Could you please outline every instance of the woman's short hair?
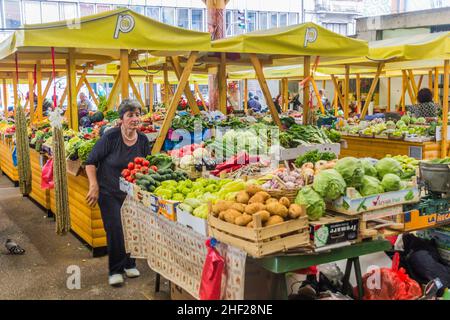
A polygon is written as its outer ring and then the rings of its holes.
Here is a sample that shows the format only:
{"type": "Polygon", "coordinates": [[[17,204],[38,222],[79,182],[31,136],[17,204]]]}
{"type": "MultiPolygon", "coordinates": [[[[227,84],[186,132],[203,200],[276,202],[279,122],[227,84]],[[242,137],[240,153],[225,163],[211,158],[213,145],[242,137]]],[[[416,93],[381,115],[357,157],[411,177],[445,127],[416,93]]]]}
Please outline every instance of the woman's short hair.
{"type": "Polygon", "coordinates": [[[120,118],[122,120],[126,112],[130,111],[133,112],[137,111],[141,112],[141,107],[140,103],[136,100],[132,99],[124,99],[119,106],[118,110],[120,118]]]}
{"type": "Polygon", "coordinates": [[[421,88],[423,89],[419,90],[417,97],[419,103],[423,103],[430,102],[432,101],[433,97],[431,90],[427,88],[421,88]]]}

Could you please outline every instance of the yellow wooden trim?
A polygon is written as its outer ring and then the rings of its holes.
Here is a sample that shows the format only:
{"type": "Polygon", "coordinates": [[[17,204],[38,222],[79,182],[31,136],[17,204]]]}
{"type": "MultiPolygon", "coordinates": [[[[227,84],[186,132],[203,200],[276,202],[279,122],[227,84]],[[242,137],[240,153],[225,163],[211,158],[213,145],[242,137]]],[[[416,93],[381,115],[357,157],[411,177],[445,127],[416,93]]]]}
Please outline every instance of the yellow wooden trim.
{"type": "Polygon", "coordinates": [[[119,71],[107,100],[107,105],[106,109],[108,110],[112,110],[113,104],[114,104],[118,94],[121,76],[121,71],[119,71]]]}
{"type": "Polygon", "coordinates": [[[368,108],[371,100],[374,93],[379,80],[379,78],[383,68],[383,64],[381,62],[378,66],[378,68],[375,77],[373,81],[370,89],[365,102],[363,109],[361,113],[361,118],[364,119],[367,113],[368,108]]]}
{"type": "Polygon", "coordinates": [[[129,98],[129,57],[128,50],[126,49],[121,49],[120,52],[120,56],[121,82],[121,96],[122,100],[129,98]]]}
{"type": "Polygon", "coordinates": [[[162,147],[168,131],[170,127],[175,114],[178,103],[184,89],[188,81],[198,55],[197,51],[191,52],[187,62],[180,78],[179,83],[171,102],[167,110],[166,118],[165,118],[159,135],[155,142],[152,150],[152,154],[159,153],[162,147]]]}
{"type": "MultiPolygon", "coordinates": [[[[196,99],[195,98],[190,89],[190,85],[188,81],[185,88],[184,87],[184,92],[185,94],[192,111],[195,114],[200,114],[200,111],[197,105],[196,99]]],[[[174,56],[170,58],[175,72],[175,74],[179,82],[182,72],[182,68],[180,64],[178,56],[174,56]]]]}
{"type": "Polygon", "coordinates": [[[68,90],[67,86],[64,90],[59,102],[59,106],[61,107],[66,99],[68,91],[68,90]]]}
{"type": "Polygon", "coordinates": [[[7,116],[8,110],[8,93],[6,79],[3,79],[3,93],[2,91],[3,98],[2,103],[3,101],[4,115],[7,116]]]}
{"type": "Polygon", "coordinates": [[[348,119],[349,115],[349,88],[350,84],[349,83],[350,71],[350,67],[349,65],[345,65],[345,82],[344,87],[345,85],[344,94],[344,107],[343,105],[344,113],[344,118],[347,119],[348,119]]]}
{"type": "Polygon", "coordinates": [[[311,77],[311,80],[310,80],[317,99],[317,103],[323,115],[324,113],[325,115],[325,110],[322,102],[321,99],[317,85],[313,77],[311,77]]]}
{"type": "Polygon", "coordinates": [[[411,79],[408,74],[406,70],[401,71],[405,74],[406,82],[406,84],[408,95],[410,98],[411,103],[413,104],[417,103],[415,101],[415,98],[412,86],[411,85],[411,79]]]}
{"type": "Polygon", "coordinates": [[[391,111],[391,77],[388,77],[387,82],[388,80],[388,88],[387,105],[387,111],[391,111]]]}
{"type": "Polygon", "coordinates": [[[447,157],[448,153],[447,149],[447,145],[448,141],[447,142],[448,122],[448,111],[449,103],[448,105],[449,87],[449,62],[450,60],[445,60],[444,65],[444,82],[443,87],[444,91],[443,95],[444,99],[443,100],[442,121],[443,125],[442,126],[442,130],[441,153],[441,158],[447,157]]]}
{"type": "Polygon", "coordinates": [[[333,74],[329,76],[331,77],[334,86],[335,88],[335,92],[337,92],[338,100],[341,104],[342,107],[344,104],[344,103],[341,90],[340,91],[338,79],[333,74]]]}
{"type": "Polygon", "coordinates": [[[19,102],[18,99],[18,87],[17,78],[17,74],[15,71],[11,74],[13,74],[12,78],[13,88],[14,106],[14,117],[16,114],[16,110],[19,102]]]}
{"type": "Polygon", "coordinates": [[[431,90],[433,90],[433,70],[430,70],[428,73],[428,88],[431,90]]]}
{"type": "Polygon", "coordinates": [[[154,87],[153,80],[153,75],[149,75],[148,78],[148,82],[149,100],[149,111],[152,112],[153,112],[153,106],[154,100],[153,102],[154,96],[154,90],[153,85],[154,87]]]}
{"type": "Polygon", "coordinates": [[[418,85],[417,86],[417,90],[418,90],[416,94],[416,99],[418,95],[418,91],[422,90],[421,89],[424,77],[424,75],[421,75],[419,79],[418,85]]]}
{"type": "Polygon", "coordinates": [[[269,108],[269,110],[276,125],[281,129],[282,129],[282,125],[277,111],[276,109],[269,90],[267,83],[265,79],[264,74],[261,63],[260,62],[256,54],[250,54],[250,58],[252,63],[255,70],[256,75],[267,104],[269,108]]]}
{"type": "Polygon", "coordinates": [[[246,115],[248,111],[248,79],[244,79],[244,111],[246,115]]]}
{"type": "Polygon", "coordinates": [[[356,96],[357,102],[356,100],[357,108],[357,113],[359,114],[361,111],[361,80],[359,72],[357,75],[356,73],[356,96]]]}
{"type": "Polygon", "coordinates": [[[436,67],[434,71],[435,72],[434,77],[435,75],[434,84],[434,102],[438,104],[440,103],[439,92],[439,69],[436,67]]]}
{"type": "Polygon", "coordinates": [[[43,115],[42,110],[43,106],[42,85],[42,75],[41,62],[37,60],[36,67],[36,76],[37,104],[37,114],[35,117],[36,121],[39,122],[43,120],[43,115]]]}
{"type": "Polygon", "coordinates": [[[226,55],[225,53],[221,53],[220,59],[219,72],[218,76],[219,78],[219,109],[223,114],[227,114],[227,88],[226,67],[226,55]]]}
{"type": "Polygon", "coordinates": [[[67,109],[70,116],[70,123],[69,121],[70,128],[76,131],[79,131],[78,120],[78,109],[77,105],[76,84],[76,73],[75,52],[75,48],[69,48],[68,63],[68,68],[67,73],[69,90],[68,88],[68,105],[67,109]]]}
{"type": "Polygon", "coordinates": [[[98,105],[99,103],[95,93],[92,88],[87,78],[85,77],[83,77],[84,82],[94,102],[98,107],[98,105]]]}

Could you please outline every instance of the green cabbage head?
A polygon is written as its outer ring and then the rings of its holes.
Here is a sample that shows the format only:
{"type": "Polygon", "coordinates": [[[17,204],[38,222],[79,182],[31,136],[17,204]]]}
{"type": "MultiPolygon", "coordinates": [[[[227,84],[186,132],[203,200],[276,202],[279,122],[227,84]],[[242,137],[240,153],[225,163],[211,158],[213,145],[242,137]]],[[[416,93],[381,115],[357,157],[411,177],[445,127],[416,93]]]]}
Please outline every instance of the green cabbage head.
{"type": "Polygon", "coordinates": [[[299,191],[295,200],[295,203],[301,205],[305,205],[307,210],[308,220],[318,220],[324,215],[326,206],[324,201],[320,195],[314,191],[311,187],[308,186],[303,188],[299,191]]]}
{"type": "Polygon", "coordinates": [[[344,179],[348,187],[358,187],[361,185],[362,179],[364,175],[364,169],[361,160],[353,157],[346,157],[337,161],[334,169],[340,173],[344,179]]]}
{"type": "Polygon", "coordinates": [[[383,178],[381,182],[382,187],[383,187],[386,192],[392,191],[396,191],[400,190],[402,186],[400,177],[396,176],[398,175],[387,173],[383,178]]]}
{"type": "Polygon", "coordinates": [[[369,176],[364,176],[362,180],[362,184],[360,190],[359,190],[362,196],[366,196],[383,193],[384,192],[384,188],[382,187],[381,183],[377,178],[369,176]]]}
{"type": "Polygon", "coordinates": [[[364,170],[364,174],[370,176],[377,177],[377,171],[370,161],[366,159],[362,160],[362,162],[364,170]]]}
{"type": "Polygon", "coordinates": [[[332,169],[328,169],[322,171],[314,178],[313,189],[321,196],[327,200],[335,200],[345,193],[346,185],[345,181],[341,175],[336,170],[332,169]]]}
{"type": "Polygon", "coordinates": [[[382,158],[384,159],[379,160],[375,166],[376,169],[378,173],[378,178],[382,180],[384,176],[389,173],[399,176],[402,174],[402,165],[396,160],[392,158],[382,158]]]}

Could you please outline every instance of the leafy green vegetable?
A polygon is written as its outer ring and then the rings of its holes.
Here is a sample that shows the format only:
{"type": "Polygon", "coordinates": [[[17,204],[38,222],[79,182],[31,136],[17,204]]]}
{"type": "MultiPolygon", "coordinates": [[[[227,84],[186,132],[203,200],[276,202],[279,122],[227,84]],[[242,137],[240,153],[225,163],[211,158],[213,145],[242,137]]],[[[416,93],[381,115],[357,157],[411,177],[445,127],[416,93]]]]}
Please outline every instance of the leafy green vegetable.
{"type": "Polygon", "coordinates": [[[360,191],[361,195],[366,196],[383,193],[384,192],[384,188],[382,187],[381,183],[377,178],[369,176],[363,176],[362,181],[362,183],[359,191],[360,191]]]}
{"type": "Polygon", "coordinates": [[[383,187],[386,192],[391,191],[397,191],[401,189],[401,180],[399,176],[393,174],[387,173],[383,178],[381,182],[382,187],[383,187]]]}
{"type": "Polygon", "coordinates": [[[345,193],[346,184],[344,179],[342,177],[336,170],[332,169],[324,170],[319,172],[319,174],[315,176],[313,186],[314,190],[321,196],[327,200],[335,200],[345,193]]]}
{"type": "Polygon", "coordinates": [[[307,212],[308,218],[311,220],[318,220],[324,215],[326,206],[324,201],[320,195],[308,186],[303,188],[299,191],[295,200],[295,203],[301,205],[305,205],[307,212]]]}
{"type": "Polygon", "coordinates": [[[321,160],[329,161],[335,159],[336,159],[336,155],[334,153],[328,152],[320,152],[316,149],[308,152],[300,156],[295,160],[295,165],[300,168],[304,164],[309,162],[314,163],[321,160]]]}
{"type": "Polygon", "coordinates": [[[361,160],[353,157],[346,157],[341,159],[336,162],[335,170],[336,170],[342,175],[348,187],[354,187],[358,188],[361,185],[364,174],[364,169],[361,160]]]}
{"type": "Polygon", "coordinates": [[[120,117],[118,112],[113,110],[108,110],[105,115],[105,119],[109,121],[109,122],[113,122],[115,120],[119,119],[119,117],[120,117]]]}
{"type": "Polygon", "coordinates": [[[169,155],[163,154],[157,154],[155,155],[150,155],[145,158],[150,162],[150,165],[154,165],[158,168],[159,172],[160,170],[169,169],[174,169],[175,165],[172,160],[172,159],[169,155]]]}
{"type": "Polygon", "coordinates": [[[379,160],[375,166],[376,170],[377,170],[379,179],[383,179],[384,175],[390,173],[394,174],[398,176],[401,176],[402,172],[402,165],[396,160],[392,158],[386,158],[379,160]]]}
{"type": "Polygon", "coordinates": [[[363,158],[362,163],[364,170],[364,174],[370,176],[377,177],[377,171],[370,161],[366,159],[364,159],[363,158]]]}
{"type": "Polygon", "coordinates": [[[78,156],[82,163],[85,163],[90,153],[94,147],[97,141],[97,139],[93,139],[91,140],[86,140],[81,143],[78,149],[78,156]]]}
{"type": "Polygon", "coordinates": [[[328,143],[332,142],[323,131],[319,128],[315,126],[309,125],[303,125],[293,124],[287,131],[280,133],[279,137],[281,145],[286,148],[294,148],[300,145],[321,144],[328,143]]]}

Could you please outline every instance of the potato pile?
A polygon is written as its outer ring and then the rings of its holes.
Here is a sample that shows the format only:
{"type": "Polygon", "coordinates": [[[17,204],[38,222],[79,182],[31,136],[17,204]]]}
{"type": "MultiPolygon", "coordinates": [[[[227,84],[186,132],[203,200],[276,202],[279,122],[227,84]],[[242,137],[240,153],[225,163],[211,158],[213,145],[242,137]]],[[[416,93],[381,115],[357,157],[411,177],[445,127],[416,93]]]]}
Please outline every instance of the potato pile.
{"type": "Polygon", "coordinates": [[[212,215],[222,220],[241,226],[245,226],[249,228],[254,228],[253,215],[260,215],[263,227],[278,224],[290,219],[295,219],[307,214],[301,205],[295,204],[291,204],[289,199],[285,197],[279,199],[273,198],[258,185],[250,185],[244,190],[239,192],[236,196],[234,201],[219,200],[212,207],[212,215]]]}

